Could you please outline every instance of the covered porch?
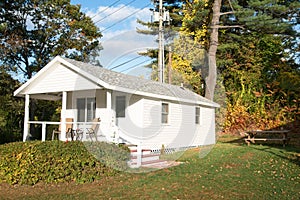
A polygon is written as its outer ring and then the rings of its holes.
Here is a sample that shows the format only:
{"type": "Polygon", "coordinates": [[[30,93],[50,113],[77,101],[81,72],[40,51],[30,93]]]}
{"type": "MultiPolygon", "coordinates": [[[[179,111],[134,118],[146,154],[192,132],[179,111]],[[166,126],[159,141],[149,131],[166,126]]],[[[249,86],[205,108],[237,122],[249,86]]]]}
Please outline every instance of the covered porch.
{"type": "Polygon", "coordinates": [[[72,91],[66,91],[49,93],[31,94],[25,94],[25,103],[24,124],[23,141],[27,140],[30,133],[30,126],[41,126],[41,138],[44,142],[50,134],[52,139],[58,136],[59,140],[68,141],[75,139],[71,136],[76,136],[76,135],[80,129],[82,136],[79,140],[86,141],[91,139],[89,130],[94,129],[95,133],[94,139],[98,141],[98,136],[103,136],[102,140],[109,138],[109,136],[115,126],[113,119],[112,98],[112,92],[109,90],[100,89],[98,90],[72,91]],[[30,120],[30,101],[33,99],[37,99],[51,101],[61,101],[60,121],[42,121],[30,120]],[[55,133],[46,129],[49,125],[54,126],[60,130],[55,133]],[[74,135],[67,134],[70,128],[73,130],[74,135]],[[94,120],[100,118],[100,120],[94,120]]]}

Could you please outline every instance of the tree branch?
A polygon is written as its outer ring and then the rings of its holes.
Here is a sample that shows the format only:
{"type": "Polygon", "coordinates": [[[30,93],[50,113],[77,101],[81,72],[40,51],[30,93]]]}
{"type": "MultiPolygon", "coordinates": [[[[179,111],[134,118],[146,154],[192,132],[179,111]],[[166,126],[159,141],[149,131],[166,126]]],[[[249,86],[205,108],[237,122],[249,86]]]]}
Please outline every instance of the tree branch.
{"type": "Polygon", "coordinates": [[[236,12],[232,11],[230,11],[228,12],[220,13],[220,16],[230,14],[234,14],[236,12]]]}
{"type": "Polygon", "coordinates": [[[227,26],[224,26],[217,25],[213,26],[210,26],[210,28],[239,28],[244,29],[244,27],[239,25],[235,25],[229,26],[231,25],[227,26]]]}
{"type": "Polygon", "coordinates": [[[233,12],[234,12],[233,6],[232,5],[231,0],[228,0],[230,6],[233,12]]]}

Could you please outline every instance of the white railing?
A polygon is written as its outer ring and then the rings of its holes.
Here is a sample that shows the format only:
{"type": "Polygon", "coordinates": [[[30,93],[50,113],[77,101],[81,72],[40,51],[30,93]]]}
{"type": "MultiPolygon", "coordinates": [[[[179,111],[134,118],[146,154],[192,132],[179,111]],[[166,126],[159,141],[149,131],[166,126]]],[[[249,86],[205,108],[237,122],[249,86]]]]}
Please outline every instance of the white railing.
{"type": "MultiPolygon", "coordinates": [[[[42,125],[42,141],[45,141],[46,139],[46,129],[47,125],[60,125],[63,123],[61,122],[45,121],[28,121],[28,124],[38,124],[42,125]]],[[[65,124],[71,124],[79,126],[80,125],[87,125],[100,124],[100,122],[65,122],[65,124]]],[[[86,132],[84,131],[83,130],[84,134],[84,138],[86,138],[86,132]]]]}

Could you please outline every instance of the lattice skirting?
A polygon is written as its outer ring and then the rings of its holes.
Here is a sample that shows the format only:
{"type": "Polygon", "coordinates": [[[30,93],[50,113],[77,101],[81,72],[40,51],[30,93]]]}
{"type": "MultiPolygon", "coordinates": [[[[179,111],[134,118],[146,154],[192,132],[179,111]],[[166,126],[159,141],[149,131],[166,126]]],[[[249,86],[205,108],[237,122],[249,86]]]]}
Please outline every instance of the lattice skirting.
{"type": "Polygon", "coordinates": [[[161,149],[151,149],[151,152],[155,154],[170,154],[182,151],[184,151],[195,148],[203,147],[203,145],[196,145],[198,146],[193,146],[177,147],[165,147],[167,148],[162,147],[161,149]]]}

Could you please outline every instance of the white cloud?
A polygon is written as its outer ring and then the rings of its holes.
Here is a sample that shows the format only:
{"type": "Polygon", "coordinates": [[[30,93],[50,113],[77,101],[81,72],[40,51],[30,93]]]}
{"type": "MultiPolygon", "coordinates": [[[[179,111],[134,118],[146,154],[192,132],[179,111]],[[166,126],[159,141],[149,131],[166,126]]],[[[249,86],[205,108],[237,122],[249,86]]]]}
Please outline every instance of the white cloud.
{"type": "Polygon", "coordinates": [[[144,52],[148,49],[151,48],[155,48],[157,47],[157,43],[155,41],[155,37],[139,34],[134,31],[127,31],[113,37],[108,40],[107,40],[102,43],[103,49],[101,52],[100,60],[102,65],[105,67],[108,67],[114,65],[114,64],[123,61],[121,60],[126,60],[126,57],[135,57],[138,55],[137,52],[144,52]]]}
{"type": "Polygon", "coordinates": [[[86,14],[91,17],[94,22],[100,29],[100,31],[103,31],[103,41],[116,35],[120,34],[120,32],[125,31],[136,30],[137,27],[141,27],[141,25],[137,23],[137,19],[144,21],[150,21],[151,17],[151,11],[147,8],[142,9],[129,6],[125,6],[121,4],[115,7],[109,7],[101,6],[95,11],[87,11],[86,14]]]}
{"type": "MultiPolygon", "coordinates": [[[[91,17],[94,22],[99,28],[103,36],[100,40],[103,48],[100,53],[100,62],[104,67],[109,68],[116,66],[138,56],[137,52],[144,52],[150,48],[156,48],[157,44],[155,41],[156,37],[147,35],[139,34],[136,31],[137,27],[141,29],[145,29],[148,28],[137,23],[137,19],[139,19],[146,22],[150,21],[152,12],[147,8],[142,9],[129,6],[119,5],[115,7],[108,7],[100,6],[96,11],[94,10],[86,11],[86,14],[91,17]],[[111,28],[106,29],[111,26],[111,28]]],[[[142,57],[132,62],[128,63],[128,65],[121,67],[115,70],[129,69],[137,63],[140,63],[144,60],[149,58],[142,57]]],[[[142,71],[144,70],[138,70],[138,68],[134,68],[134,70],[142,71]]],[[[145,71],[149,74],[149,68],[145,71]]]]}

